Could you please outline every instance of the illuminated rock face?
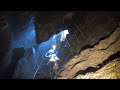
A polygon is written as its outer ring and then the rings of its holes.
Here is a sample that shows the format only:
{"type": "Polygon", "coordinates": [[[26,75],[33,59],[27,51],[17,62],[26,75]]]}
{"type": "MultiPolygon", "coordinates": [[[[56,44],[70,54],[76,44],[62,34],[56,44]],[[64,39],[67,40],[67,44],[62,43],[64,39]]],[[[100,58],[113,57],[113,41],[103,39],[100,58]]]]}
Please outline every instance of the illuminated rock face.
{"type": "Polygon", "coordinates": [[[74,78],[77,79],[120,79],[120,58],[118,58],[110,62],[99,70],[95,72],[84,74],[86,75],[79,75],[76,77],[74,78]]]}
{"type": "MultiPolygon", "coordinates": [[[[112,78],[110,79],[115,78],[120,78],[120,76],[119,65],[120,61],[115,61],[118,60],[120,59],[117,59],[116,58],[120,57],[119,55],[120,49],[120,28],[117,28],[111,35],[103,40],[100,41],[99,44],[96,45],[92,48],[91,48],[84,50],[78,55],[73,58],[64,66],[65,70],[61,72],[60,77],[61,78],[77,78],[75,79],[81,78],[112,78]],[[91,71],[89,71],[94,73],[84,75],[80,75],[88,72],[89,72],[88,68],[91,68],[91,67],[97,70],[98,67],[99,69],[99,65],[103,63],[104,65],[103,61],[104,62],[107,61],[111,63],[105,66],[101,69],[95,72],[91,69],[91,71]],[[115,59],[117,60],[113,61],[114,62],[110,62],[113,59],[113,60],[115,59]],[[104,70],[107,69],[109,70],[104,70]],[[115,56],[116,54],[116,57],[115,56]],[[108,77],[107,76],[108,74],[108,77]]],[[[109,63],[107,62],[105,62],[107,63],[109,63]]]]}

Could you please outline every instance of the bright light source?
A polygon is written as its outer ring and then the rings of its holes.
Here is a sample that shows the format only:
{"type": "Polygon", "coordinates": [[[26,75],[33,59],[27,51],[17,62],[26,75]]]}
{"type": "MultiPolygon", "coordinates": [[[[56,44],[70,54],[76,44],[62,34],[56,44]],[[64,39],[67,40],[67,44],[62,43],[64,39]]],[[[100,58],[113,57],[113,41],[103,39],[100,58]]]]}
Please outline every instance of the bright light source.
{"type": "Polygon", "coordinates": [[[55,40],[56,35],[54,35],[53,37],[55,40]]]}
{"type": "Polygon", "coordinates": [[[54,48],[52,49],[56,49],[56,45],[51,46],[54,48]]]}
{"type": "Polygon", "coordinates": [[[67,34],[65,35],[69,34],[69,31],[67,30],[62,31],[65,33],[63,34],[67,34]]]}
{"type": "Polygon", "coordinates": [[[67,30],[65,30],[61,32],[61,36],[60,41],[62,41],[60,42],[65,41],[67,34],[69,34],[69,31],[67,30]]]}
{"type": "Polygon", "coordinates": [[[35,55],[35,48],[32,47],[33,52],[35,55]]]}

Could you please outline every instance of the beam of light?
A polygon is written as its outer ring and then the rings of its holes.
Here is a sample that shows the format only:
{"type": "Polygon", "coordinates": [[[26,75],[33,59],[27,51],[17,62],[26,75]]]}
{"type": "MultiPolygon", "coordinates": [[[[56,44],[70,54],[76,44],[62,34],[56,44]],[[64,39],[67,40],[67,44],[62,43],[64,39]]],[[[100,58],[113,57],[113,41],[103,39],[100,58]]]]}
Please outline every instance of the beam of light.
{"type": "Polygon", "coordinates": [[[63,42],[66,38],[67,34],[69,34],[68,30],[64,30],[59,33],[54,35],[47,41],[43,42],[40,44],[39,43],[38,50],[36,52],[37,56],[36,54],[37,58],[38,61],[35,63],[37,64],[37,68],[35,72],[34,73],[33,80],[40,69],[40,71],[45,73],[43,74],[47,76],[48,75],[49,77],[48,71],[49,73],[49,67],[47,66],[49,61],[49,58],[46,58],[45,56],[48,51],[52,49],[55,49],[53,50],[57,49],[57,53],[56,54],[58,58],[60,53],[59,54],[60,47],[59,49],[62,40],[63,42]],[[44,63],[45,66],[44,68],[42,67],[44,63]],[[44,69],[45,68],[45,71],[44,69]]]}
{"type": "Polygon", "coordinates": [[[35,26],[34,23],[34,17],[33,17],[29,20],[30,21],[23,26],[25,27],[17,28],[16,31],[18,30],[18,32],[13,32],[12,37],[11,44],[11,48],[19,48],[24,47],[26,49],[31,48],[36,42],[35,26]]]}
{"type": "Polygon", "coordinates": [[[32,50],[35,55],[35,48],[32,47],[32,50]]]}

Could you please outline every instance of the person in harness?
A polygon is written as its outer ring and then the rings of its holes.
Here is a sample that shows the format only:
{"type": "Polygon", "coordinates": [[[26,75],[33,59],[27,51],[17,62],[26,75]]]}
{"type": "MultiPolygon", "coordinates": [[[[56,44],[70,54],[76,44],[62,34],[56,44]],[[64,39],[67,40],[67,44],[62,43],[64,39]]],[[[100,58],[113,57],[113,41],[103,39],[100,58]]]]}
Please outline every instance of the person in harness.
{"type": "Polygon", "coordinates": [[[52,49],[49,50],[45,55],[45,57],[49,57],[50,58],[48,62],[49,63],[50,62],[54,62],[54,65],[58,65],[57,62],[59,60],[60,60],[57,56],[56,45],[54,45],[53,44],[52,49]]]}

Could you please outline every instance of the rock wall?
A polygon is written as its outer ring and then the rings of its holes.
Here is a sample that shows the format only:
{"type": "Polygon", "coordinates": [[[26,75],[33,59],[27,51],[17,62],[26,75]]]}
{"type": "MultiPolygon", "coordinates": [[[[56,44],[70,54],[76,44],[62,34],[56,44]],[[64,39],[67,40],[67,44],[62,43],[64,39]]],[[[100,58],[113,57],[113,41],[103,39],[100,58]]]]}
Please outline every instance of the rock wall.
{"type": "MultiPolygon", "coordinates": [[[[84,50],[78,55],[73,58],[64,66],[64,70],[60,73],[60,77],[63,78],[73,78],[78,77],[76,78],[80,77],[77,75],[82,74],[86,71],[87,74],[87,69],[91,67],[94,68],[99,68],[99,64],[103,63],[105,61],[111,57],[112,56],[119,52],[120,52],[120,28],[117,28],[111,35],[103,40],[102,40],[96,45],[92,48],[91,48],[84,50]]],[[[112,77],[107,77],[110,78],[117,78],[118,76],[114,77],[116,76],[112,77]]],[[[120,57],[118,54],[116,58],[120,57]]],[[[91,78],[95,78],[93,77],[95,76],[91,77],[91,78]]],[[[116,67],[118,67],[117,65],[116,67]]],[[[119,75],[119,73],[117,74],[119,75]]],[[[93,73],[92,75],[94,75],[93,73]]]]}
{"type": "Polygon", "coordinates": [[[9,50],[10,46],[9,48],[10,44],[10,35],[7,31],[8,27],[8,24],[5,18],[6,17],[0,16],[0,43],[1,41],[0,46],[0,62],[1,64],[3,60],[5,56],[5,55],[9,50]]]}
{"type": "Polygon", "coordinates": [[[84,75],[79,75],[76,77],[74,78],[77,79],[119,79],[120,77],[120,58],[118,58],[110,62],[99,70],[97,71],[88,73],[84,75]]]}

